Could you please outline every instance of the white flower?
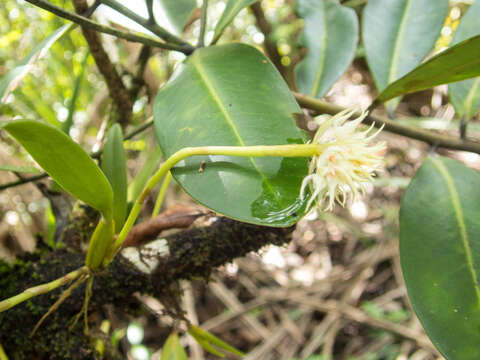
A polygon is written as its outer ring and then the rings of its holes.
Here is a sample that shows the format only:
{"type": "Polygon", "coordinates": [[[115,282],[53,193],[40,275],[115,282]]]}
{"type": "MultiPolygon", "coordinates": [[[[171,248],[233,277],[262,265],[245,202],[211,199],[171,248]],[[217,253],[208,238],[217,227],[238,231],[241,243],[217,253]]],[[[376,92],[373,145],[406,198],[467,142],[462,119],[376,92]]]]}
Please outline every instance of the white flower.
{"type": "Polygon", "coordinates": [[[357,129],[367,115],[366,111],[356,119],[347,121],[355,112],[355,110],[347,109],[330,118],[322,123],[314,137],[313,143],[318,144],[329,145],[318,155],[314,156],[310,164],[309,175],[303,180],[300,195],[303,201],[306,195],[307,185],[311,190],[312,194],[307,205],[308,209],[315,200],[318,207],[324,210],[332,210],[335,200],[345,207],[349,193],[354,202],[358,196],[359,192],[363,194],[365,190],[365,185],[373,180],[374,172],[381,169],[383,164],[383,156],[386,150],[386,142],[380,142],[374,145],[369,145],[370,141],[377,136],[381,129],[372,133],[373,124],[365,130],[357,129]]]}

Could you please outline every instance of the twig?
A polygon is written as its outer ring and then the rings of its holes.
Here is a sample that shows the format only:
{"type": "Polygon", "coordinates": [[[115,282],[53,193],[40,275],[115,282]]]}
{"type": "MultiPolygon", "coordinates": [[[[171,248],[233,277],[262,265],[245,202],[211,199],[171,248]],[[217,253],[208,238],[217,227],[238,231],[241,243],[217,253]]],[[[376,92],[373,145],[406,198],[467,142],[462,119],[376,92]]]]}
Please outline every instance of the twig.
{"type": "Polygon", "coordinates": [[[144,75],[148,62],[152,54],[152,50],[151,46],[143,45],[136,61],[136,69],[134,77],[132,81],[132,85],[130,91],[132,99],[136,99],[143,85],[145,84],[144,75]]]}
{"type": "MultiPolygon", "coordinates": [[[[118,122],[125,128],[131,120],[133,101],[122,79],[111,61],[109,56],[105,50],[99,35],[96,31],[82,25],[82,32],[87,42],[88,46],[97,66],[105,81],[109,90],[110,96],[112,98],[117,110],[116,113],[118,122]]],[[[80,14],[84,13],[88,6],[86,0],[74,0],[73,3],[77,13],[80,14]]]]}
{"type": "MultiPolygon", "coordinates": [[[[224,303],[225,307],[231,311],[242,311],[243,305],[239,301],[235,295],[220,281],[212,281],[209,285],[211,291],[220,301],[224,303]]],[[[265,340],[267,340],[272,336],[272,332],[268,329],[256,318],[249,313],[244,313],[241,318],[242,322],[251,330],[265,340]]]]}
{"type": "MultiPolygon", "coordinates": [[[[42,173],[31,177],[25,178],[12,182],[0,185],[0,191],[13,187],[18,186],[42,179],[49,175],[46,173],[42,173]]],[[[125,141],[130,139],[147,129],[153,125],[153,121],[149,120],[144,124],[140,126],[131,132],[124,136],[123,140],[125,141]]],[[[99,158],[102,153],[103,153],[103,149],[97,151],[90,154],[91,158],[99,158]]]]}
{"type": "Polygon", "coordinates": [[[148,17],[149,15],[148,21],[149,25],[151,25],[156,24],[156,23],[153,10],[153,0],[146,0],[146,5],[148,13],[148,17]]]}
{"type": "Polygon", "coordinates": [[[165,41],[170,43],[175,44],[188,48],[193,52],[194,48],[189,44],[183,40],[172,34],[165,29],[154,23],[150,23],[149,19],[145,19],[115,0],[102,0],[102,3],[108,6],[124,15],[139,24],[159,37],[165,41]]]}
{"type": "Polygon", "coordinates": [[[431,342],[426,337],[404,325],[393,323],[387,320],[374,318],[368,315],[363,311],[356,308],[350,305],[344,304],[340,305],[339,301],[331,300],[323,302],[309,298],[300,298],[300,299],[289,297],[289,301],[311,307],[325,313],[330,313],[333,311],[339,311],[345,318],[377,328],[383,329],[399,335],[403,337],[414,341],[421,346],[436,351],[431,342]]]}
{"type": "MultiPolygon", "coordinates": [[[[195,297],[192,285],[190,281],[181,281],[181,287],[183,291],[183,300],[182,298],[183,307],[186,311],[187,317],[192,324],[197,325],[199,324],[197,311],[196,310],[195,297]]],[[[204,359],[204,355],[203,348],[199,344],[193,337],[189,336],[188,339],[188,344],[191,349],[191,360],[200,360],[204,359]]]]}
{"type": "Polygon", "coordinates": [[[291,70],[283,65],[281,61],[281,56],[278,51],[276,43],[271,39],[272,28],[265,15],[260,2],[256,2],[250,6],[252,12],[255,17],[258,28],[263,33],[264,37],[264,48],[265,52],[268,57],[272,62],[292,89],[294,88],[295,82],[291,70]]]}
{"type": "Polygon", "coordinates": [[[191,54],[193,50],[192,45],[181,45],[165,42],[160,42],[154,39],[144,36],[137,35],[129,32],[125,32],[105,25],[100,24],[84,17],[65,10],[45,0],[25,0],[28,2],[52,13],[62,18],[69,20],[82,26],[88,27],[97,31],[115,36],[124,39],[128,41],[142,43],[149,46],[182,52],[187,55],[191,54]]]}
{"type": "Polygon", "coordinates": [[[197,47],[199,48],[204,47],[205,35],[206,28],[207,26],[208,0],[203,0],[201,17],[200,22],[200,29],[198,42],[197,47]]]}
{"type": "MultiPolygon", "coordinates": [[[[410,138],[422,141],[434,146],[457,150],[467,151],[480,154],[480,143],[475,141],[458,139],[458,138],[429,131],[399,124],[384,117],[370,115],[365,118],[364,123],[371,124],[378,128],[384,126],[384,130],[410,138]]],[[[346,108],[316,99],[300,93],[294,93],[296,99],[301,107],[312,110],[318,114],[329,114],[334,115],[346,108]]],[[[360,114],[356,114],[358,117],[360,114]]]]}

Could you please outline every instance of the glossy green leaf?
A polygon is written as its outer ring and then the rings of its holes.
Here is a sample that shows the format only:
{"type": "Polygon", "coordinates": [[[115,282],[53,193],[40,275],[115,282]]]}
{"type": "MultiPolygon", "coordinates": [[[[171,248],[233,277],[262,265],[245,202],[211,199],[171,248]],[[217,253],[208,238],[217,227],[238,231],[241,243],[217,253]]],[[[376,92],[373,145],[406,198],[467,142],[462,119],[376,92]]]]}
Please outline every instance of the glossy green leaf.
{"type": "Polygon", "coordinates": [[[176,332],[172,332],[168,338],[163,346],[162,351],[161,360],[189,360],[186,353],[179,340],[178,336],[176,332]]]}
{"type": "MultiPolygon", "coordinates": [[[[303,143],[303,134],[295,125],[291,113],[299,113],[300,109],[287,86],[273,65],[256,48],[243,44],[230,44],[199,49],[180,66],[168,84],[158,92],[154,106],[154,119],[157,136],[165,158],[185,147],[216,145],[237,146],[303,143]]],[[[306,202],[299,199],[300,185],[308,170],[308,158],[285,158],[271,157],[257,158],[214,156],[195,156],[181,162],[172,170],[172,174],[187,193],[200,203],[224,215],[246,222],[274,226],[291,226],[304,215],[306,202]],[[201,162],[204,161],[203,171],[199,172],[201,162]]]]}
{"type": "Polygon", "coordinates": [[[186,23],[193,11],[196,7],[196,0],[157,0],[157,3],[171,26],[170,27],[177,35],[181,34],[186,23]]]}
{"type": "Polygon", "coordinates": [[[115,232],[118,233],[121,229],[125,220],[127,209],[127,183],[126,158],[123,146],[123,137],[121,128],[119,124],[114,124],[109,130],[104,148],[102,160],[102,170],[107,177],[113,189],[113,216],[115,223],[115,232]]]}
{"type": "Polygon", "coordinates": [[[438,85],[450,83],[475,77],[480,75],[480,36],[476,36],[460,43],[448,49],[433,57],[400,79],[391,84],[376,98],[375,103],[381,103],[398,96],[413,92],[430,88],[438,85]]]}
{"type": "Polygon", "coordinates": [[[296,68],[296,78],[298,86],[301,92],[310,94],[315,97],[321,98],[347,69],[354,56],[358,37],[358,21],[355,12],[351,9],[339,5],[336,1],[330,0],[313,1],[309,0],[298,0],[297,5],[297,12],[305,21],[305,26],[299,42],[308,49],[308,54],[296,68]]]}
{"type": "Polygon", "coordinates": [[[440,351],[447,359],[476,360],[480,358],[480,291],[478,280],[480,276],[480,245],[479,241],[480,227],[480,174],[458,162],[447,158],[437,157],[429,157],[415,175],[405,193],[400,210],[400,259],[408,293],[414,309],[429,336],[440,351]]]}
{"type": "MultiPolygon", "coordinates": [[[[379,92],[383,91],[387,86],[418,66],[432,49],[439,35],[448,11],[448,0],[370,0],[364,8],[362,22],[362,36],[368,64],[379,92]]],[[[396,104],[392,104],[389,108],[393,110],[396,104]]]]}
{"type": "MultiPolygon", "coordinates": [[[[449,96],[452,103],[458,116],[461,117],[471,118],[477,113],[480,108],[480,78],[466,80],[449,85],[448,90],[449,96]]],[[[480,34],[480,23],[478,20],[480,16],[480,1],[475,1],[462,18],[460,23],[454,34],[451,46],[472,37],[480,34]]]]}
{"type": "Polygon", "coordinates": [[[50,47],[68,31],[75,25],[72,23],[65,25],[56,30],[40,43],[8,73],[0,79],[0,103],[3,103],[11,92],[16,89],[22,80],[29,72],[32,69],[34,62],[43,57],[50,47]]]}
{"type": "Polygon", "coordinates": [[[215,27],[213,39],[211,44],[215,44],[219,39],[228,25],[229,25],[242,9],[253,4],[259,0],[228,0],[225,8],[222,14],[215,27]]]}
{"type": "Polygon", "coordinates": [[[35,121],[19,120],[3,124],[2,128],[15,138],[44,170],[59,184],[68,192],[85,203],[102,212],[107,219],[112,217],[113,191],[107,179],[100,169],[84,150],[63,132],[51,126],[35,121]]]}

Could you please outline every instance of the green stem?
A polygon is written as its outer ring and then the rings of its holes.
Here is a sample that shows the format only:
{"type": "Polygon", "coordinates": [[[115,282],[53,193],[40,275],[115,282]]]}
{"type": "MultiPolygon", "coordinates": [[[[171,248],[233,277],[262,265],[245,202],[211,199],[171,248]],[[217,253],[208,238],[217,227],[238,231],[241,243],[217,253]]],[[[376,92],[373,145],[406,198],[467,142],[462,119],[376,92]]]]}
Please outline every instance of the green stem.
{"type": "Polygon", "coordinates": [[[152,214],[152,218],[156,217],[159,213],[162,204],[165,197],[168,186],[172,180],[172,176],[171,172],[168,172],[163,182],[158,195],[152,214]]]}
{"type": "Polygon", "coordinates": [[[253,146],[219,146],[189,147],[181,149],[168,158],[161,166],[157,172],[152,176],[145,186],[142,192],[135,202],[127,219],[113,246],[109,256],[105,260],[103,264],[105,266],[109,264],[122,245],[130,230],[133,226],[141,210],[144,201],[156,184],[179,162],[191,156],[204,155],[216,155],[246,157],[265,157],[269,156],[284,157],[311,157],[320,153],[328,145],[314,144],[291,144],[293,145],[253,146]]]}
{"type": "Polygon", "coordinates": [[[205,34],[207,25],[207,18],[208,0],[203,0],[202,11],[201,16],[200,27],[199,38],[197,46],[198,48],[204,47],[205,34]]]}
{"type": "Polygon", "coordinates": [[[89,268],[85,266],[78,269],[67,274],[62,277],[48,283],[47,283],[27,289],[21,293],[10,298],[0,301],[0,312],[7,310],[31,298],[51,291],[59,287],[67,284],[82,275],[89,273],[89,268]]]}

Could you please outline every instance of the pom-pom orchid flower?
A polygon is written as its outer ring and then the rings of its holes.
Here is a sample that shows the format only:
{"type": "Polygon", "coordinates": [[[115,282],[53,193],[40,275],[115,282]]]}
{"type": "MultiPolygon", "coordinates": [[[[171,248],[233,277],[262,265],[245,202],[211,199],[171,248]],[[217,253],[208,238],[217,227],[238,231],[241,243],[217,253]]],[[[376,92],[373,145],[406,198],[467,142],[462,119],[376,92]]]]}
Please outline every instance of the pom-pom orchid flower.
{"type": "Polygon", "coordinates": [[[367,115],[365,111],[356,119],[347,121],[355,112],[355,110],[347,109],[321,123],[313,139],[314,144],[328,145],[319,155],[313,156],[309,170],[309,175],[305,177],[302,183],[300,197],[305,199],[308,187],[312,193],[307,205],[309,209],[315,201],[320,210],[332,210],[335,200],[344,207],[350,194],[354,202],[360,193],[364,193],[366,184],[372,181],[375,173],[383,167],[383,156],[386,150],[386,142],[381,142],[371,145],[370,143],[382,129],[372,132],[373,124],[365,130],[359,130],[358,127],[367,115]]]}

